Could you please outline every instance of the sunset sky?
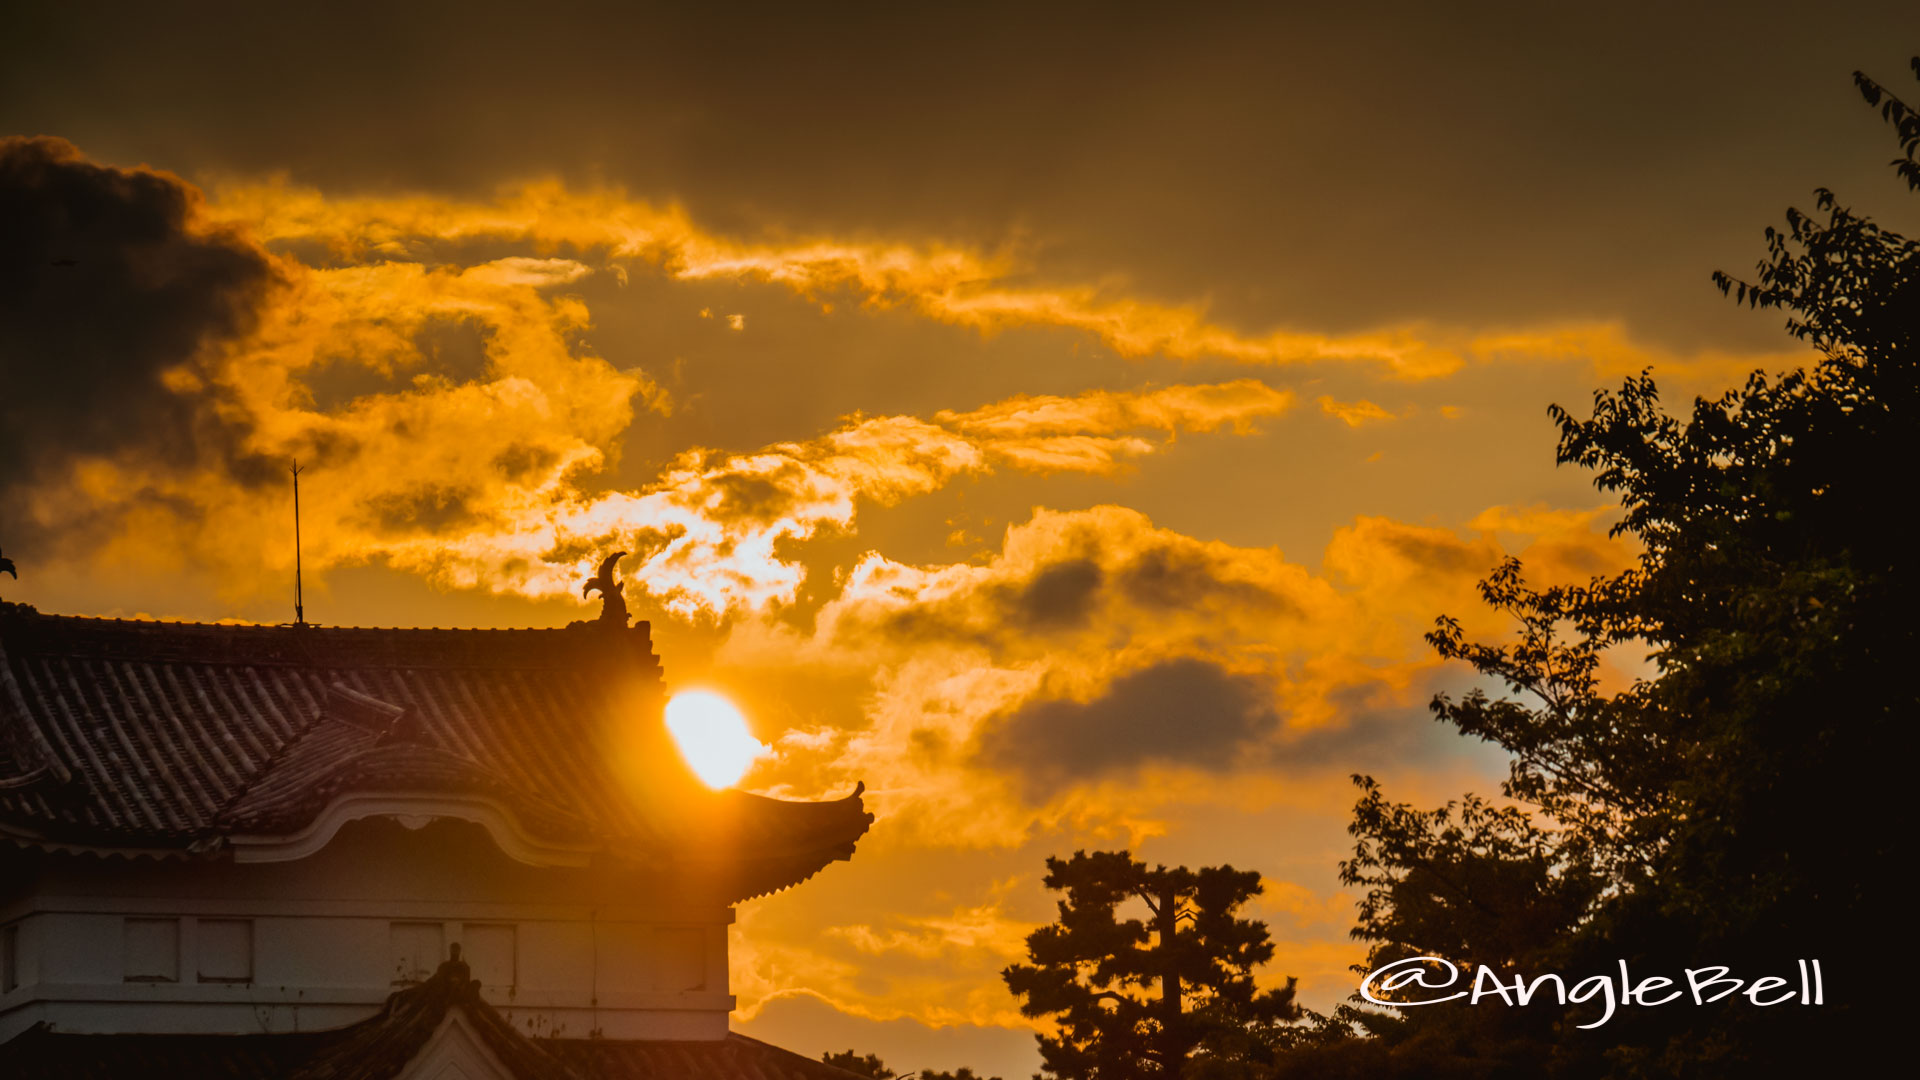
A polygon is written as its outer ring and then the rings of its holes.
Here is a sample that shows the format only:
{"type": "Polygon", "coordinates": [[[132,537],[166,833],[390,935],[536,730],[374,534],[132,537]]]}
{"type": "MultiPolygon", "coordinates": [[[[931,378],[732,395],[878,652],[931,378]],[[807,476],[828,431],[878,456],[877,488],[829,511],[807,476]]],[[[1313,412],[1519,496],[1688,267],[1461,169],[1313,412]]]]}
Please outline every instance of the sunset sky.
{"type": "Polygon", "coordinates": [[[1589,474],[1553,466],[1552,401],[1583,413],[1594,389],[1650,366],[1672,402],[1804,361],[1775,314],[1740,310],[1709,284],[1711,270],[1748,271],[1764,252],[1762,229],[1820,187],[1910,233],[1883,126],[1848,81],[1855,67],[1899,83],[1920,31],[1910,3],[1506,7],[1400,4],[1199,13],[1088,5],[705,13],[547,3],[495,14],[448,4],[324,4],[303,15],[231,5],[39,6],[0,34],[0,136],[0,170],[0,545],[21,571],[2,594],[58,614],[290,621],[294,541],[284,462],[300,459],[307,619],[331,625],[556,626],[594,613],[579,584],[615,549],[635,616],[651,620],[670,686],[720,692],[771,747],[740,786],[793,799],[839,797],[863,780],[878,821],[851,862],[740,910],[733,955],[736,1029],[801,1051],[876,1050],[896,1069],[972,1067],[1021,1080],[1038,1065],[1029,1030],[997,975],[1053,908],[1040,882],[1046,855],[1124,845],[1149,861],[1259,869],[1277,961],[1320,1009],[1354,989],[1353,900],[1337,881],[1356,771],[1422,803],[1498,786],[1503,760],[1432,722],[1426,701],[1473,685],[1420,639],[1442,612],[1489,639],[1507,626],[1479,605],[1474,582],[1511,552],[1540,580],[1585,580],[1633,559],[1589,474]]]}

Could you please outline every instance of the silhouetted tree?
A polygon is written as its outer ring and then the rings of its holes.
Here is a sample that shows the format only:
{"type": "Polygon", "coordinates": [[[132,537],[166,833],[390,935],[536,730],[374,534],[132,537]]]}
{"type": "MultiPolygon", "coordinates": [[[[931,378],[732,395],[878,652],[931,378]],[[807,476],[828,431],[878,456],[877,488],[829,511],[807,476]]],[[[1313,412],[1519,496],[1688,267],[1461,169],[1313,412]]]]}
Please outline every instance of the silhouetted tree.
{"type": "Polygon", "coordinates": [[[979,1077],[970,1067],[963,1066],[952,1072],[947,1072],[932,1070],[922,1070],[916,1074],[918,1080],[1002,1080],[998,1077],[984,1078],[979,1077]]]}
{"type": "Polygon", "coordinates": [[[1049,857],[1046,887],[1067,894],[1058,904],[1059,921],[1036,931],[1026,939],[1031,964],[1009,966],[1002,975],[1027,1017],[1055,1019],[1058,1034],[1038,1036],[1045,1070],[1070,1080],[1120,1080],[1140,1077],[1235,1076],[1270,1059],[1282,1025],[1299,1017],[1291,977],[1284,988],[1262,991],[1254,984],[1253,968],[1270,960],[1274,952],[1265,924],[1236,916],[1239,908],[1262,890],[1258,873],[1225,866],[1200,869],[1149,867],[1124,852],[1077,852],[1069,861],[1049,857]],[[1127,917],[1122,909],[1136,905],[1145,917],[1127,917]]]}
{"type": "Polygon", "coordinates": [[[861,1056],[851,1049],[839,1053],[824,1052],[821,1059],[823,1063],[874,1080],[893,1080],[898,1075],[886,1065],[877,1055],[871,1053],[861,1056]]]}
{"type": "MultiPolygon", "coordinates": [[[[1788,331],[1819,351],[1817,364],[1694,403],[1685,423],[1666,413],[1648,375],[1596,396],[1587,420],[1555,406],[1559,461],[1595,470],[1597,487],[1619,494],[1625,514],[1614,532],[1634,535],[1645,551],[1634,569],[1581,586],[1531,587],[1514,559],[1481,584],[1485,601],[1517,619],[1518,638],[1503,645],[1467,641],[1458,622],[1442,617],[1429,639],[1443,657],[1464,660],[1503,691],[1435,698],[1436,716],[1512,755],[1503,793],[1531,810],[1498,809],[1475,797],[1430,813],[1389,802],[1367,777],[1351,830],[1358,840],[1342,878],[1366,890],[1355,935],[1373,943],[1369,967],[1419,953],[1528,971],[1605,972],[1622,959],[1639,973],[1677,975],[1682,967],[1729,964],[1737,976],[1792,975],[1797,957],[1824,960],[1828,1006],[1783,1015],[1738,1000],[1704,1007],[1626,1008],[1604,1027],[1581,1032],[1552,1010],[1430,1005],[1398,1019],[1353,1013],[1382,1039],[1295,1056],[1286,1066],[1303,1074],[1365,1060],[1372,1075],[1774,1075],[1846,1061],[1892,1036],[1877,948],[1902,895],[1908,793],[1891,769],[1920,706],[1911,672],[1917,614],[1907,511],[1917,438],[1915,340],[1920,333],[1920,245],[1855,215],[1822,188],[1816,216],[1790,209],[1752,283],[1716,273],[1715,283],[1740,303],[1785,311],[1788,331]],[[1652,674],[1613,694],[1596,679],[1603,656],[1646,650],[1652,674]]],[[[1920,191],[1920,114],[1858,72],[1860,90],[1896,128],[1903,154],[1895,168],[1920,191]]]]}

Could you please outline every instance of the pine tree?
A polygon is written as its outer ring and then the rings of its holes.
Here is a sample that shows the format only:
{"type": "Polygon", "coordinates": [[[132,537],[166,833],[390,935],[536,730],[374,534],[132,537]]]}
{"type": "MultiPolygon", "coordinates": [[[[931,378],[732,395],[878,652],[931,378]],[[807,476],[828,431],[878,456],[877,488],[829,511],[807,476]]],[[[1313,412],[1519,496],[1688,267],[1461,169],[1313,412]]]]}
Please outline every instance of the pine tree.
{"type": "Polygon", "coordinates": [[[1027,940],[1030,964],[1007,967],[1002,975],[1028,1017],[1055,1019],[1058,1033],[1038,1037],[1045,1070],[1066,1080],[1122,1080],[1237,1075],[1271,1057],[1278,1027],[1299,1017],[1291,977],[1283,988],[1261,991],[1252,972],[1274,956],[1265,924],[1237,916],[1238,909],[1262,890],[1258,873],[1225,866],[1200,869],[1149,867],[1123,852],[1076,852],[1070,860],[1048,858],[1047,888],[1067,894],[1058,904],[1059,921],[1035,931],[1027,940]]]}

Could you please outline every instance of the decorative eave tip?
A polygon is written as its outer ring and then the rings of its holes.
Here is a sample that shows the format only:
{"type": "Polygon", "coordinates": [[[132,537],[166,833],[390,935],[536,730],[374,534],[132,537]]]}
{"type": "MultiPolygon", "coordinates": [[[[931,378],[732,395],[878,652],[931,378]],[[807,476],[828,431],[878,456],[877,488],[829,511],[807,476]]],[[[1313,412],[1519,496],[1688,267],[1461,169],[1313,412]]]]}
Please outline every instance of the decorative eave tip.
{"type": "Polygon", "coordinates": [[[596,591],[600,592],[603,606],[598,619],[599,624],[617,629],[626,629],[630,620],[621,585],[614,577],[614,566],[628,554],[622,551],[610,554],[600,563],[597,573],[583,584],[582,593],[583,598],[589,597],[596,591]]]}

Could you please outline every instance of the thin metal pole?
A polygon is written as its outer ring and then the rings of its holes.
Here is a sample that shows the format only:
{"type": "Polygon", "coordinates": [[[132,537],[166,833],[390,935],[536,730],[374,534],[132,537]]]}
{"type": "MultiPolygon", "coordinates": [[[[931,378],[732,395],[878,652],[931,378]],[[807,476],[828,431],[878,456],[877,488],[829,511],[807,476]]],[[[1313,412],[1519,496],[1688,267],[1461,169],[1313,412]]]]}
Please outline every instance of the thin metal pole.
{"type": "Polygon", "coordinates": [[[301,555],[299,497],[298,478],[301,470],[296,460],[292,467],[296,541],[296,625],[304,626],[301,555]]]}

